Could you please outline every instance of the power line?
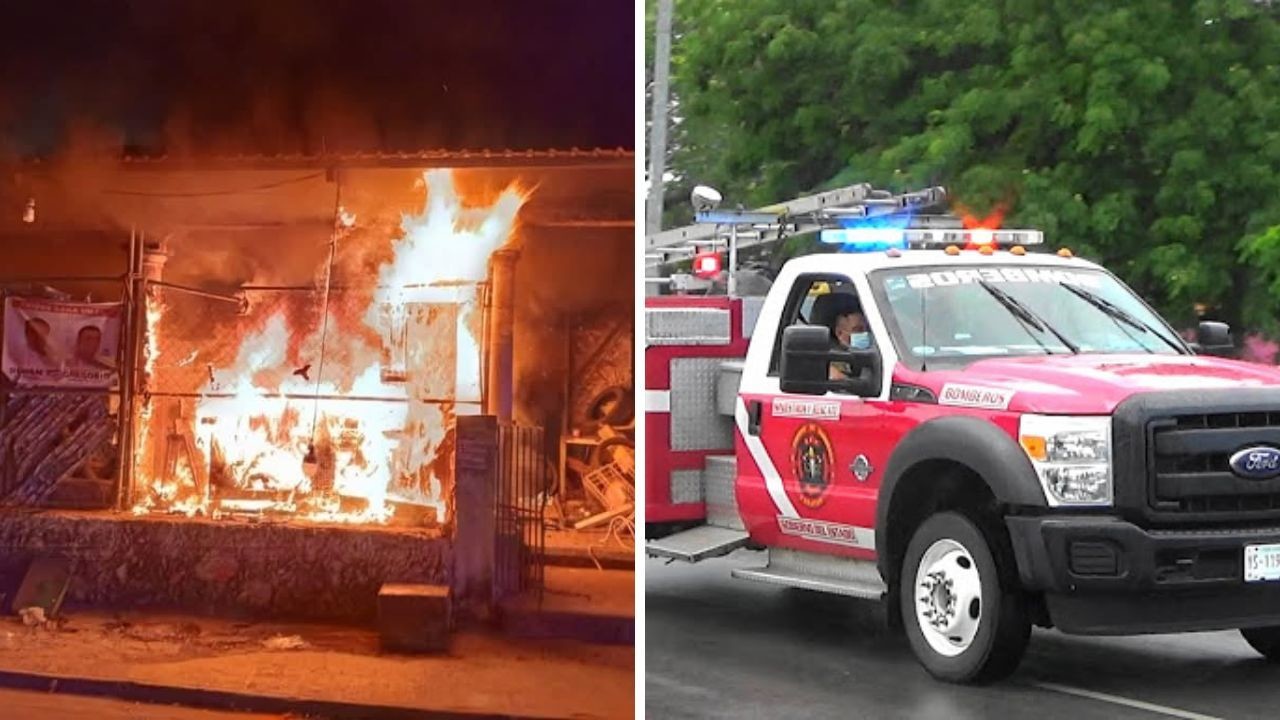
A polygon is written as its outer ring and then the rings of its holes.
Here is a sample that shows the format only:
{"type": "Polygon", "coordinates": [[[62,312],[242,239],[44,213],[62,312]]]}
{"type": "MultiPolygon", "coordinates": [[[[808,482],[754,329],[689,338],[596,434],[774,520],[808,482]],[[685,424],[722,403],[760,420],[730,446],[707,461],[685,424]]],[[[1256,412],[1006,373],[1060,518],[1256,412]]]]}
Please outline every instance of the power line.
{"type": "Polygon", "coordinates": [[[103,194],[149,197],[208,197],[233,195],[264,191],[302,182],[326,176],[326,172],[322,171],[293,178],[240,189],[198,192],[155,192],[124,190],[104,190],[103,194]]]}

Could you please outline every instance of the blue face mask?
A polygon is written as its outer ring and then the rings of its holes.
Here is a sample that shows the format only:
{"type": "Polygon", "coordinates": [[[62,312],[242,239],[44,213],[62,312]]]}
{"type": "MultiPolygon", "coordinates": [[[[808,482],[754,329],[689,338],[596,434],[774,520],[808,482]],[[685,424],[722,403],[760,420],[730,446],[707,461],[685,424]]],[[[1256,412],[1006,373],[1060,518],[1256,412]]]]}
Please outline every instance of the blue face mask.
{"type": "Polygon", "coordinates": [[[850,334],[849,348],[861,350],[869,349],[871,345],[871,335],[867,332],[850,334]]]}

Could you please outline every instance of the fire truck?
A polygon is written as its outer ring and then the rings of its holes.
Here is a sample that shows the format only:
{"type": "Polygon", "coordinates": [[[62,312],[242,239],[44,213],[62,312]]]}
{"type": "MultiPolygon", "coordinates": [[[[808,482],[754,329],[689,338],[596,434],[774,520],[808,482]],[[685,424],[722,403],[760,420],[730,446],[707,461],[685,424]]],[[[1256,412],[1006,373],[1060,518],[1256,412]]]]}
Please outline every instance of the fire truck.
{"type": "Polygon", "coordinates": [[[1234,360],[1227,325],[1201,321],[1193,342],[1186,340],[1109,270],[1063,249],[1047,253],[1040,231],[969,226],[923,211],[946,204],[941,187],[897,197],[857,185],[757,211],[719,210],[714,190],[695,190],[699,223],[647,238],[652,267],[691,257],[696,272],[727,248],[730,294],[715,295],[695,277],[650,279],[679,291],[646,298],[646,549],[648,556],[696,563],[744,548],[760,552],[758,566],[732,568],[733,577],[880,602],[890,624],[901,629],[922,666],[937,679],[963,683],[994,682],[1015,670],[1034,624],[1084,636],[1238,629],[1249,644],[1269,660],[1280,660],[1280,370],[1234,360]],[[737,253],[795,232],[814,232],[829,251],[786,261],[763,296],[739,296],[733,289],[737,253]]]}

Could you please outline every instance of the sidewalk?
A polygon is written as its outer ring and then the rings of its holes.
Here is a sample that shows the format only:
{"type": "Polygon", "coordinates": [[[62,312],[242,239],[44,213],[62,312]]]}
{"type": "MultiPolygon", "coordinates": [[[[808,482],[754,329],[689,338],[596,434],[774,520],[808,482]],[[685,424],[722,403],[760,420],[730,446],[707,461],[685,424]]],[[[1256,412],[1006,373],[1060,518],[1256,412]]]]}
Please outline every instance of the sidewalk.
{"type": "Polygon", "coordinates": [[[60,629],[32,629],[12,617],[0,622],[0,685],[209,707],[238,708],[262,712],[358,717],[496,716],[527,717],[623,718],[633,715],[633,648],[600,646],[561,640],[523,640],[486,632],[459,631],[447,656],[401,656],[380,654],[375,632],[359,628],[281,623],[248,624],[213,618],[133,614],[113,615],[73,611],[60,629]]]}
{"type": "Polygon", "coordinates": [[[635,562],[634,540],[628,536],[625,542],[615,535],[610,535],[605,527],[578,531],[569,529],[564,530],[548,529],[546,533],[545,557],[549,566],[599,568],[619,570],[634,570],[635,562]]]}
{"type": "Polygon", "coordinates": [[[635,574],[633,570],[602,570],[552,566],[545,569],[545,589],[540,599],[529,595],[515,597],[501,605],[503,629],[514,636],[533,638],[558,638],[605,644],[634,645],[635,633],[635,574]]]}

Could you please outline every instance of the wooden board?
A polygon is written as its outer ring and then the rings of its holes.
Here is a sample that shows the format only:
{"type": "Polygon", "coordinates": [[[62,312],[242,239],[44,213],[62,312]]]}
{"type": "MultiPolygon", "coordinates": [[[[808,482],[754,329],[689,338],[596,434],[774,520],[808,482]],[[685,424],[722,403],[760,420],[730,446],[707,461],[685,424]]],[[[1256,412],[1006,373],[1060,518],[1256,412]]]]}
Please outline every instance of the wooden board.
{"type": "Polygon", "coordinates": [[[46,557],[34,560],[28,570],[14,598],[12,609],[14,613],[26,607],[39,607],[43,609],[47,618],[56,618],[71,579],[69,562],[66,558],[46,557]]]}

